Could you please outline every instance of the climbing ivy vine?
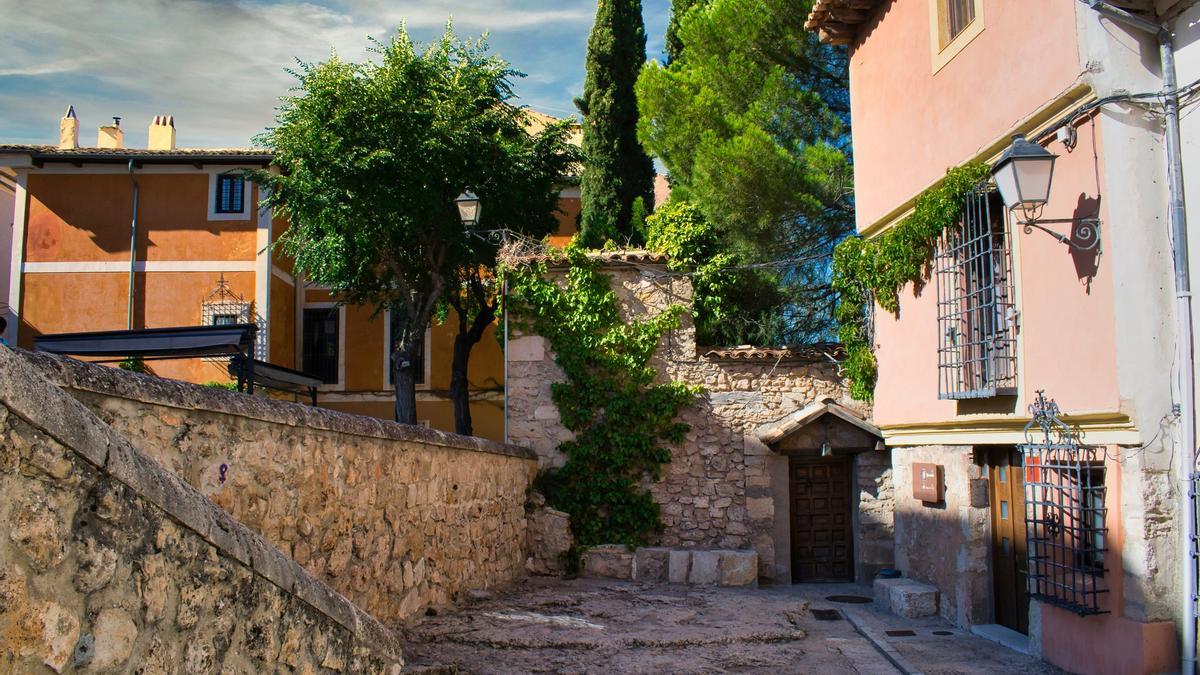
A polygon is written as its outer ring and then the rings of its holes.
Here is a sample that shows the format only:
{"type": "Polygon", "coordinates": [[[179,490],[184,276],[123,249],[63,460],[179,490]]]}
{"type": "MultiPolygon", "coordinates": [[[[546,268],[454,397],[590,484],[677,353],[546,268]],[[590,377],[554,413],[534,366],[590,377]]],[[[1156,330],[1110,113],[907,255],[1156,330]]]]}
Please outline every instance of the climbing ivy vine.
{"type": "Polygon", "coordinates": [[[561,283],[550,277],[544,261],[504,271],[510,285],[509,306],[520,326],[547,339],[566,380],[552,385],[551,393],[562,424],[576,436],[558,446],[567,458],[564,467],[541,475],[537,485],[552,506],[569,513],[577,551],[596,544],[617,543],[633,546],[644,545],[662,528],[659,509],[644,485],[646,480],[659,480],[662,465],[672,459],[668,445],[680,442],[690,426],[676,419],[680,411],[694,400],[700,389],[677,382],[655,385],[656,370],[648,364],[663,334],[678,326],[683,307],[675,304],[656,316],[625,321],[620,315],[617,299],[597,261],[589,259],[583,250],[571,245],[561,254],[569,266],[561,283]]]}
{"type": "Polygon", "coordinates": [[[987,164],[973,163],[949,170],[942,182],[921,194],[916,200],[913,212],[878,237],[871,239],[852,237],[841,242],[834,250],[832,284],[839,297],[834,316],[839,325],[839,339],[846,354],[842,366],[843,374],[850,380],[852,397],[866,401],[872,400],[877,373],[877,365],[868,333],[868,320],[872,299],[884,309],[894,314],[899,312],[899,292],[908,283],[923,284],[938,240],[943,231],[956,225],[966,195],[985,179],[989,170],[987,164]]]}

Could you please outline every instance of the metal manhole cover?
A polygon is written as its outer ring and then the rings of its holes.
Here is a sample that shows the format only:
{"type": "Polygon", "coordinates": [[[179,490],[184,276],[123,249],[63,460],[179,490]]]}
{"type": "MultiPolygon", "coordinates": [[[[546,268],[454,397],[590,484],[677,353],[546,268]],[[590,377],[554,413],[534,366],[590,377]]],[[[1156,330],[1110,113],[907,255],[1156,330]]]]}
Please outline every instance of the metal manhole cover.
{"type": "Polygon", "coordinates": [[[843,618],[840,612],[835,609],[811,609],[810,612],[815,619],[819,621],[835,621],[840,620],[843,618]]]}
{"type": "Polygon", "coordinates": [[[834,595],[824,598],[828,601],[837,603],[852,604],[865,604],[873,602],[873,599],[868,597],[853,595],[834,595]]]}
{"type": "Polygon", "coordinates": [[[906,629],[899,629],[895,630],[886,630],[885,634],[890,637],[913,637],[917,634],[914,631],[906,629]]]}

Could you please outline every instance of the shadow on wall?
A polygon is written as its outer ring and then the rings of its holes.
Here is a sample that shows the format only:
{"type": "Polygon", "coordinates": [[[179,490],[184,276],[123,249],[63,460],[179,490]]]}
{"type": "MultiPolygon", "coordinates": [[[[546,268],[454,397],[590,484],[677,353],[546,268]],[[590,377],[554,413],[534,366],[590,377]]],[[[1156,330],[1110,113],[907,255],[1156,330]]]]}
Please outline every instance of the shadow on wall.
{"type": "MultiPolygon", "coordinates": [[[[1073,215],[1074,220],[1069,239],[1078,246],[1087,246],[1095,238],[1102,234],[1096,231],[1094,224],[1082,222],[1082,219],[1099,219],[1101,196],[1090,197],[1085,193],[1080,193],[1073,215]]],[[[1090,295],[1092,283],[1098,272],[1102,246],[1099,244],[1088,250],[1072,247],[1070,251],[1078,279],[1083,283],[1086,292],[1090,295]]]]}

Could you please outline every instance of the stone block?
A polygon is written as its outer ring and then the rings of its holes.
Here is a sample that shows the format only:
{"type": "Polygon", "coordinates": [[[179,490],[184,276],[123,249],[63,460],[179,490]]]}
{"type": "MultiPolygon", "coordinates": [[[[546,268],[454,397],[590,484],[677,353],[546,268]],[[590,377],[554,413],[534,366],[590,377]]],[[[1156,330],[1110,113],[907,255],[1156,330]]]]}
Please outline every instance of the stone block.
{"type": "Polygon", "coordinates": [[[735,550],[733,551],[720,551],[719,565],[720,573],[720,586],[757,586],[758,568],[758,554],[753,550],[735,550]]]}
{"type": "Polygon", "coordinates": [[[509,340],[507,351],[509,362],[527,362],[544,360],[546,355],[546,340],[539,336],[526,336],[509,340]]]}
{"type": "Polygon", "coordinates": [[[875,579],[873,587],[876,605],[902,617],[913,618],[938,615],[938,592],[935,587],[905,578],[897,579],[875,579]]]}
{"type": "Polygon", "coordinates": [[[643,547],[635,550],[634,580],[643,581],[662,582],[668,579],[670,549],[658,547],[643,547]]]}
{"type": "Polygon", "coordinates": [[[670,583],[686,583],[690,574],[691,558],[691,550],[671,550],[668,555],[668,579],[670,583]]]}
{"type": "Polygon", "coordinates": [[[720,552],[708,550],[697,550],[692,552],[692,560],[690,572],[688,578],[688,583],[695,585],[717,585],[720,581],[720,552]]]}
{"type": "Polygon", "coordinates": [[[632,580],[634,576],[634,555],[625,547],[621,545],[594,546],[582,554],[582,576],[588,577],[632,580]]]}

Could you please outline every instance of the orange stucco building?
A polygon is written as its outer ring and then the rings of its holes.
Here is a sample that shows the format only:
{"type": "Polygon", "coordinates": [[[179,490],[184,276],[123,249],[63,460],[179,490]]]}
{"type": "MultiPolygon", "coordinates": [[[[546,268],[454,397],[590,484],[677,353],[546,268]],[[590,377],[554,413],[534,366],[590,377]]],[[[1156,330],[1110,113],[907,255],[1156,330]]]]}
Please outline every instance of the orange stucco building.
{"type": "MultiPolygon", "coordinates": [[[[320,406],[390,419],[394,412],[387,351],[390,317],[369,307],[343,305],[326,289],[304,282],[288,260],[270,247],[287,225],[258,206],[258,189],[241,172],[270,165],[271,153],[260,149],[196,149],[175,147],[174,119],[160,116],[150,125],[148,149],[126,148],[119,123],[99,128],[96,147],[79,146],[79,123],[72,108],[61,122],[59,145],[0,145],[0,184],[9,186],[12,223],[5,299],[9,342],[29,349],[35,336],[50,333],[184,326],[249,319],[259,325],[258,357],[271,363],[321,376],[320,406]]],[[[504,440],[503,363],[495,331],[487,331],[473,350],[469,372],[474,430],[479,437],[504,440]]],[[[418,421],[451,432],[455,423],[448,395],[455,320],[428,328],[423,372],[418,385],[418,421]]],[[[154,374],[196,382],[228,382],[225,364],[199,359],[148,362],[154,374]]],[[[566,187],[560,192],[559,238],[570,239],[579,209],[578,188],[566,187]]],[[[536,124],[549,119],[533,114],[536,124]]]]}
{"type": "MultiPolygon", "coordinates": [[[[1182,563],[1188,471],[1180,468],[1182,410],[1196,405],[1173,390],[1178,364],[1164,135],[1156,93],[1164,87],[1155,36],[1075,0],[817,0],[806,26],[824,40],[848,48],[858,234],[867,239],[882,237],[912,212],[918,195],[941,182],[948,169],[980,161],[995,166],[1020,133],[1056,156],[1048,200],[1038,211],[1008,210],[992,182],[964,198],[958,223],[938,242],[925,284],[902,288],[898,313],[874,308],[872,344],[878,364],[873,415],[889,446],[895,487],[895,556],[904,575],[937,588],[942,617],[1030,652],[1072,672],[1157,672],[1178,669],[1186,614],[1181,596],[1189,572],[1182,563]],[[1039,391],[1057,402],[1058,418],[1078,437],[1051,449],[1040,430],[1039,391]],[[916,488],[922,480],[941,490],[933,500],[916,488]],[[1068,462],[1051,470],[1050,456],[1068,462]]],[[[1197,44],[1196,3],[1188,0],[1132,0],[1112,4],[1172,36],[1181,55],[1197,44]]],[[[1192,75],[1179,74],[1185,84],[1200,75],[1200,57],[1193,56],[1192,75]]],[[[1190,185],[1200,169],[1184,167],[1190,185]]]]}

